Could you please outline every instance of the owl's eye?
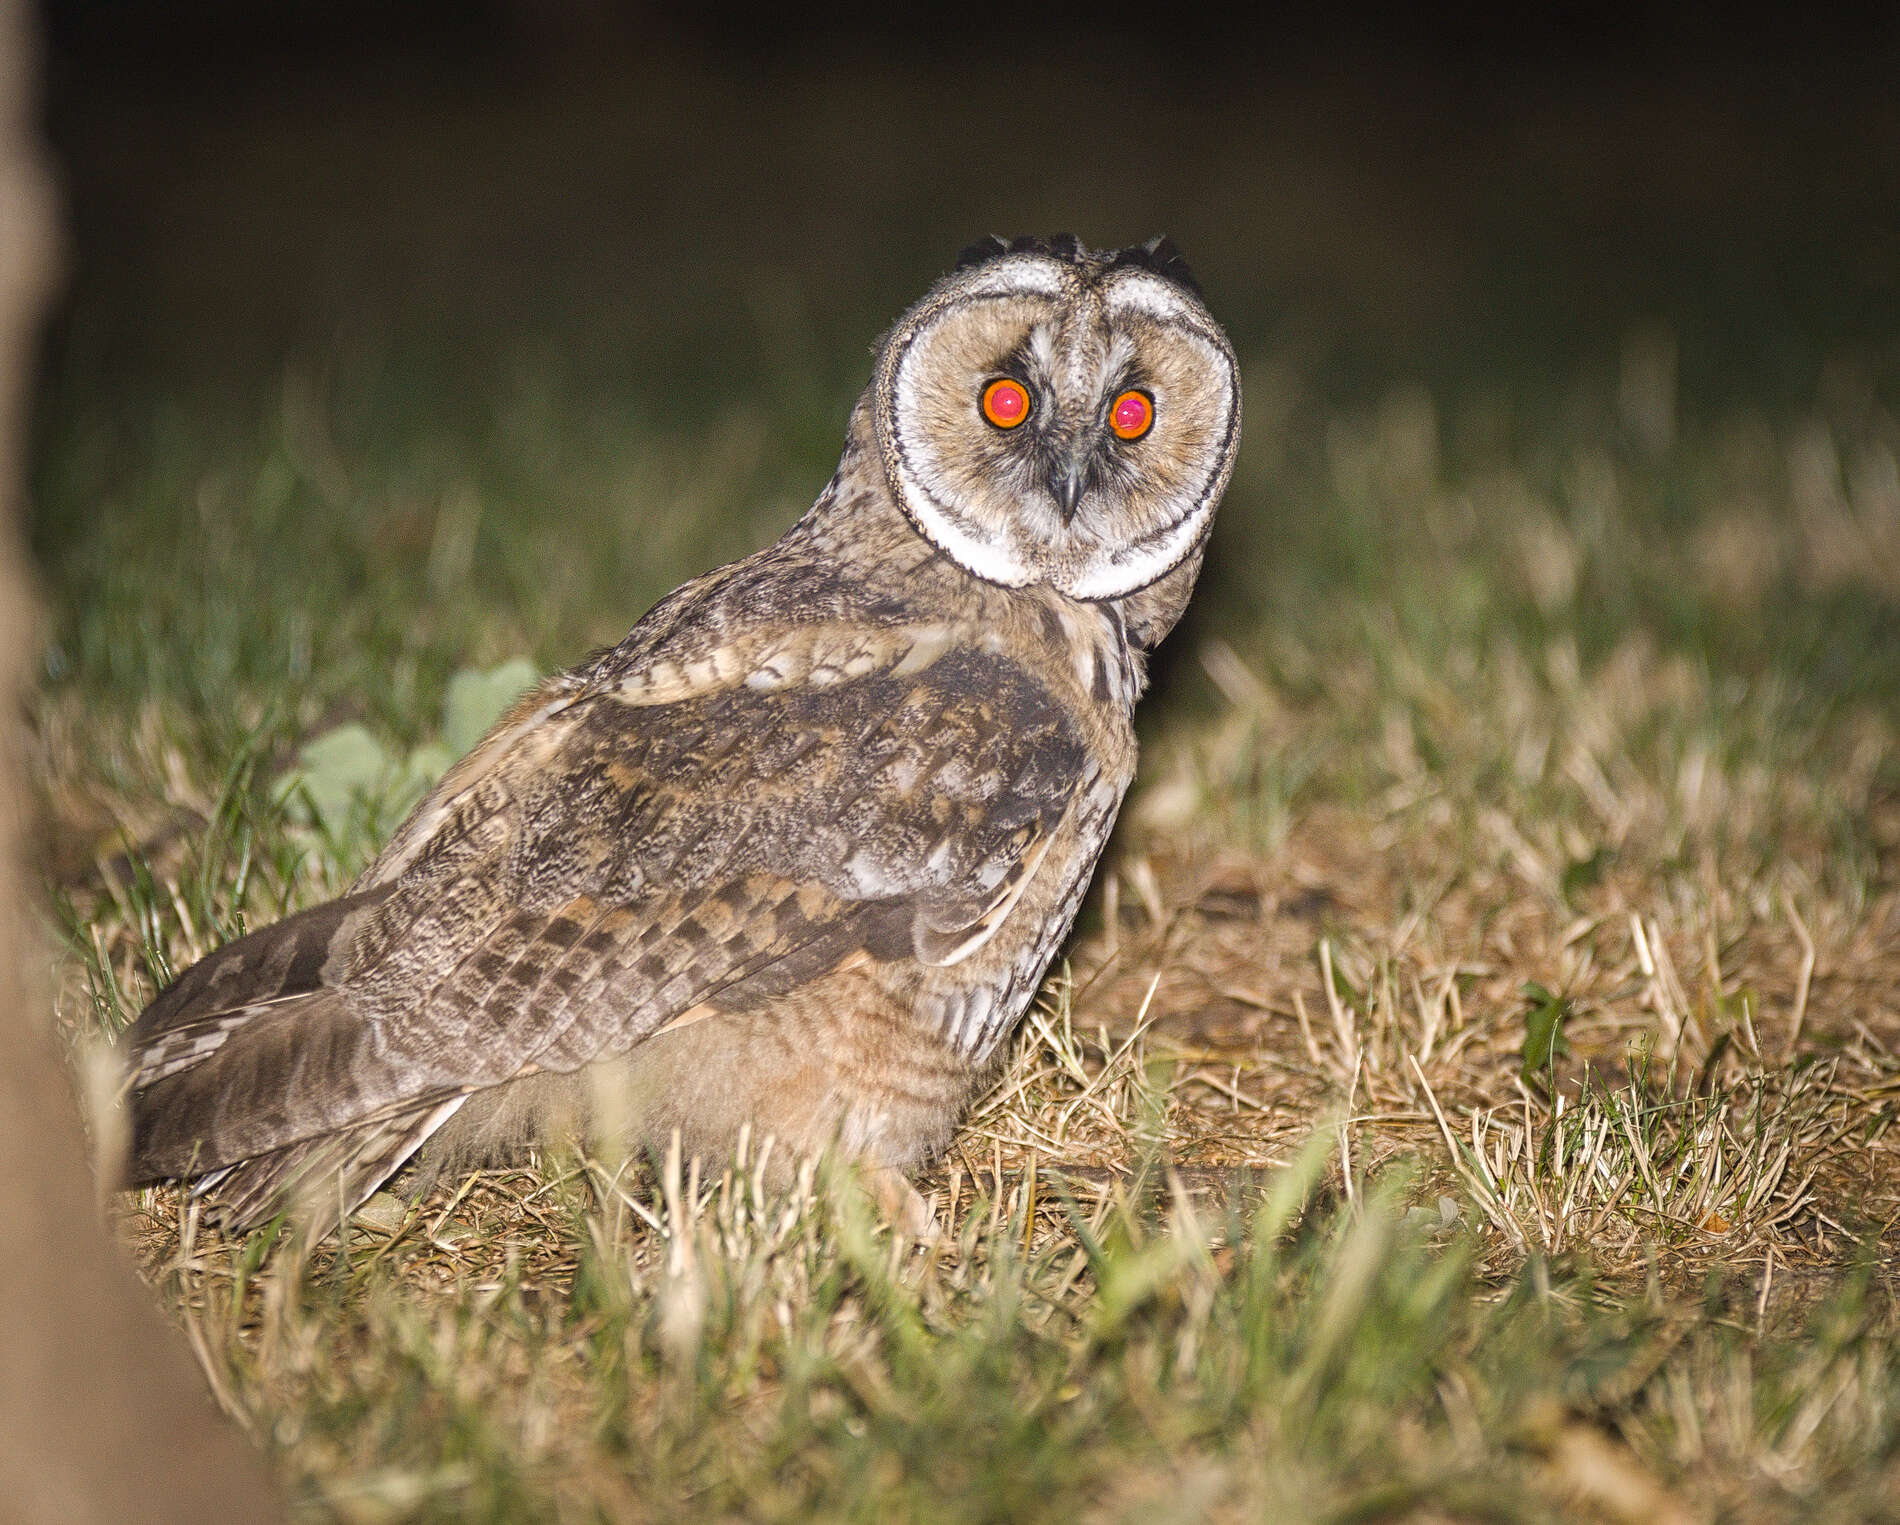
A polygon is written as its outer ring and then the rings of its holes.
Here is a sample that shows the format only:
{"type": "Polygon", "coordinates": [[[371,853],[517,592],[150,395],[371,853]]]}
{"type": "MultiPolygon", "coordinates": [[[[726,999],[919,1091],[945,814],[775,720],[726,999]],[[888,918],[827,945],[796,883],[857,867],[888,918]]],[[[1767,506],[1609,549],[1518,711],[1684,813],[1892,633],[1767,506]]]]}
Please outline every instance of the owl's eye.
{"type": "Polygon", "coordinates": [[[1002,378],[990,382],[984,389],[981,399],[981,407],[984,417],[997,428],[1007,430],[1015,428],[1027,419],[1031,411],[1031,399],[1026,388],[1014,380],[1002,378]]]}
{"type": "Polygon", "coordinates": [[[1152,428],[1154,421],[1154,406],[1151,398],[1144,391],[1130,390],[1119,395],[1111,406],[1109,421],[1112,431],[1121,439],[1131,441],[1140,439],[1152,428]]]}

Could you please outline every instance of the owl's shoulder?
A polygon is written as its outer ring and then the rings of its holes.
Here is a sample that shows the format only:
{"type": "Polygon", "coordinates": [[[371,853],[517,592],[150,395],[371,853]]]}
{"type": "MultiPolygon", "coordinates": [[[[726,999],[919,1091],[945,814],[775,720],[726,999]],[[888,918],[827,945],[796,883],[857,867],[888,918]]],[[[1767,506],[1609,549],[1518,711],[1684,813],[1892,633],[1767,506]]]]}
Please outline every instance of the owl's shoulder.
{"type": "Polygon", "coordinates": [[[819,627],[860,627],[869,630],[915,623],[921,606],[929,603],[928,590],[882,575],[879,564],[863,565],[870,558],[841,558],[802,521],[772,545],[692,579],[656,603],[617,645],[597,653],[574,671],[575,680],[593,688],[638,681],[642,673],[664,663],[694,662],[732,644],[751,644],[775,631],[790,635],[819,627]]]}

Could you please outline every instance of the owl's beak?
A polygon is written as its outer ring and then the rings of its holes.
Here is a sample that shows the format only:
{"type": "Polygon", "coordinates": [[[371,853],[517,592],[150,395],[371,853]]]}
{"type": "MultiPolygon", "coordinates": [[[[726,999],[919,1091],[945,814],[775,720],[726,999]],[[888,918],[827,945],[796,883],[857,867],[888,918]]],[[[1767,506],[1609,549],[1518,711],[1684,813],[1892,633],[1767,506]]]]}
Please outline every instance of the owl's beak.
{"type": "Polygon", "coordinates": [[[1048,485],[1049,491],[1059,510],[1065,528],[1072,522],[1087,484],[1087,468],[1084,460],[1072,459],[1059,464],[1051,474],[1048,485]]]}

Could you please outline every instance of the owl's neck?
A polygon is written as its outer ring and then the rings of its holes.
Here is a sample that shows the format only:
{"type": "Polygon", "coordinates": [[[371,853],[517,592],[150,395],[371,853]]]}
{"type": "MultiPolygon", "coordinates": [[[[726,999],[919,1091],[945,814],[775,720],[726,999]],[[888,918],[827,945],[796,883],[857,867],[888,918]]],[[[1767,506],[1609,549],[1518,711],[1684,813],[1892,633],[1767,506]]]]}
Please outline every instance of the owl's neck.
{"type": "Polygon", "coordinates": [[[1162,641],[1180,619],[1195,585],[1203,559],[1204,543],[1155,583],[1117,599],[1085,604],[1048,587],[1018,590],[980,581],[923,537],[905,515],[892,494],[876,444],[868,391],[853,410],[837,472],[812,508],[786,538],[806,540],[833,565],[853,565],[884,581],[938,578],[965,590],[974,582],[997,598],[1047,597],[1073,606],[1078,614],[1092,609],[1105,614],[1135,650],[1144,653],[1162,641]]]}

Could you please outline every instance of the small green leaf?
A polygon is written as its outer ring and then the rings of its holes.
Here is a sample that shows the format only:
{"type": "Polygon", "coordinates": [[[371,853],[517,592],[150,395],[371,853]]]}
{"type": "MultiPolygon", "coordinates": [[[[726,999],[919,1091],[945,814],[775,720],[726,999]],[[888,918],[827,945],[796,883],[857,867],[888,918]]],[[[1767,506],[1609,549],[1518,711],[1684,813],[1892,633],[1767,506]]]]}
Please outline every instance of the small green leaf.
{"type": "Polygon", "coordinates": [[[1525,1015],[1525,1035],[1521,1051],[1523,1079],[1530,1080],[1550,1066],[1554,1059],[1568,1052],[1568,1045],[1562,1034],[1563,1024],[1572,1012],[1569,999],[1552,993],[1535,982],[1524,985],[1522,994],[1530,1004],[1525,1015]]]}
{"type": "Polygon", "coordinates": [[[456,759],[470,751],[515,699],[539,680],[539,673],[530,661],[517,657],[489,670],[465,669],[456,673],[449,681],[444,702],[441,732],[443,744],[456,759]]]}
{"type": "Polygon", "coordinates": [[[458,759],[458,755],[440,740],[419,745],[409,756],[406,768],[431,784],[441,777],[458,759]]]}
{"type": "Polygon", "coordinates": [[[1560,888],[1563,897],[1568,900],[1599,883],[1615,855],[1613,849],[1601,845],[1586,857],[1573,860],[1567,864],[1561,875],[1560,888]]]}
{"type": "Polygon", "coordinates": [[[455,755],[439,741],[416,748],[391,770],[383,782],[379,797],[388,818],[399,819],[408,813],[455,761],[455,755]]]}
{"type": "Polygon", "coordinates": [[[451,678],[445,698],[441,739],[420,746],[406,754],[392,754],[360,723],[351,722],[316,737],[300,750],[297,764],[277,785],[276,794],[292,820],[340,835],[366,805],[373,807],[375,820],[386,822],[403,817],[462,754],[471,748],[518,695],[538,680],[532,664],[518,658],[486,671],[467,669],[451,678]]]}
{"type": "Polygon", "coordinates": [[[300,749],[298,763],[276,785],[276,796],[292,819],[340,832],[358,800],[378,798],[394,761],[366,727],[353,721],[314,738],[300,749]]]}

